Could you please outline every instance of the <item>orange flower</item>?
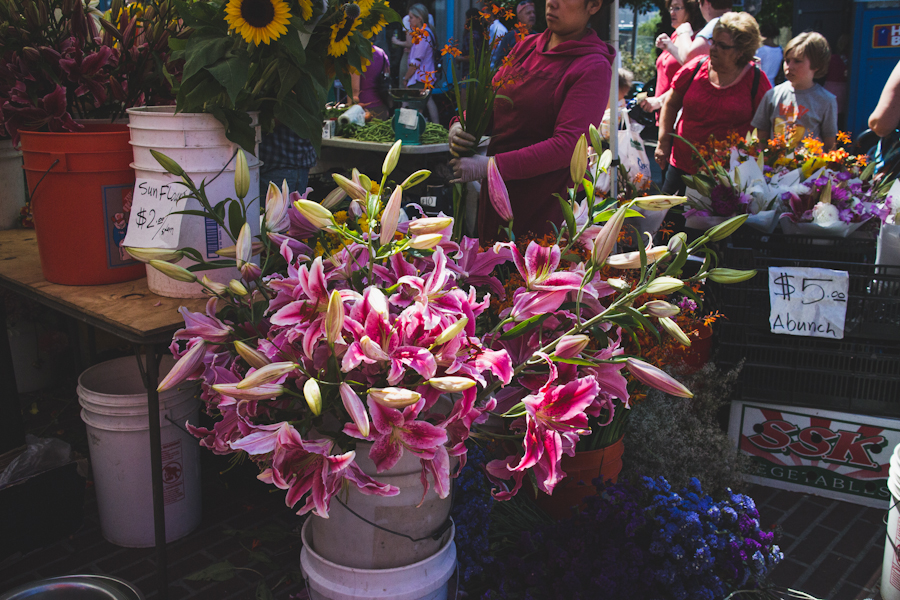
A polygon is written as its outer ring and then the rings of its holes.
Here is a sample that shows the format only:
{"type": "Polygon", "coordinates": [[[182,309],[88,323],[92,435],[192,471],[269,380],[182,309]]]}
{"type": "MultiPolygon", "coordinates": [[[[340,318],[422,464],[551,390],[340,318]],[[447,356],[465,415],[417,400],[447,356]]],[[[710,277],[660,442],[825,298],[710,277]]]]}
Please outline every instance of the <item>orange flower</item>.
{"type": "Polygon", "coordinates": [[[459,57],[461,54],[461,50],[458,48],[450,44],[446,44],[441,50],[441,55],[445,55],[449,54],[454,57],[459,57]]]}
{"type": "Polygon", "coordinates": [[[495,15],[499,14],[502,9],[499,5],[493,4],[490,9],[493,15],[495,15]]]}
{"type": "Polygon", "coordinates": [[[422,78],[424,90],[432,90],[434,87],[436,71],[426,71],[422,73],[422,78]]]}
{"type": "Polygon", "coordinates": [[[508,9],[505,9],[504,15],[504,19],[507,20],[511,20],[515,18],[516,16],[514,12],[508,9]]]}
{"type": "Polygon", "coordinates": [[[851,143],[851,139],[849,135],[845,132],[839,131],[836,136],[839,143],[847,144],[851,143]]]}
{"type": "Polygon", "coordinates": [[[418,44],[422,39],[426,39],[429,35],[428,31],[423,24],[423,26],[419,28],[414,28],[411,32],[411,40],[413,44],[418,44]]]}

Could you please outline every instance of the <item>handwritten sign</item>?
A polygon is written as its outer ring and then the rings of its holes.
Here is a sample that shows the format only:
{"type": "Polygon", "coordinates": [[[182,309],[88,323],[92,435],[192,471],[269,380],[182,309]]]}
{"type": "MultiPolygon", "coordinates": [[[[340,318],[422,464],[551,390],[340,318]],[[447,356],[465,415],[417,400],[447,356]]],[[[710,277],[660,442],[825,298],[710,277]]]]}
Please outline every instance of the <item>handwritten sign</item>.
{"type": "Polygon", "coordinates": [[[183,214],[171,214],[184,209],[188,203],[184,196],[190,193],[181,183],[141,179],[137,179],[135,183],[132,206],[124,246],[144,248],[178,248],[183,214]]]}
{"type": "Polygon", "coordinates": [[[772,333],[836,339],[843,339],[849,284],[848,272],[819,268],[769,267],[770,329],[772,333]]]}

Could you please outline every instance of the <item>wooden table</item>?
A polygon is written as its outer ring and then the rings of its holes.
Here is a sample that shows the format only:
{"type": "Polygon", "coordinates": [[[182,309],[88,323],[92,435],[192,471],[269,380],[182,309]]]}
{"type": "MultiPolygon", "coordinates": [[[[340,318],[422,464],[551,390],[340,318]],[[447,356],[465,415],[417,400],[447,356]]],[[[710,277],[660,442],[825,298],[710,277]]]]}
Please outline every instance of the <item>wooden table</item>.
{"type": "MultiPolygon", "coordinates": [[[[177,311],[180,306],[186,306],[193,311],[202,312],[206,301],[202,299],[174,299],[159,297],[148,290],[146,278],[123,283],[95,286],[65,286],[47,282],[42,275],[35,230],[0,231],[0,286],[26,298],[112,334],[133,344],[148,395],[151,465],[159,599],[167,599],[167,567],[158,392],[159,362],[172,338],[173,332],[183,326],[183,320],[177,311]],[[141,353],[145,354],[145,363],[141,361],[141,353]]],[[[0,345],[0,387],[4,391],[0,406],[1,431],[11,423],[20,423],[17,391],[8,340],[0,345]]],[[[0,327],[6,332],[5,313],[0,307],[0,327]]],[[[11,436],[16,433],[6,429],[11,436]]]]}

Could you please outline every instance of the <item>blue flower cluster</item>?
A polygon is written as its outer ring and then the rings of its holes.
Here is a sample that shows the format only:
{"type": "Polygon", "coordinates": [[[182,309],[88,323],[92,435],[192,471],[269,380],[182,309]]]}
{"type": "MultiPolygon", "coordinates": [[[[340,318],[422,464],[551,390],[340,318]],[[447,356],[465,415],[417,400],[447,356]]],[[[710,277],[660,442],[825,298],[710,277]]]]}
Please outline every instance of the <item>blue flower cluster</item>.
{"type": "Polygon", "coordinates": [[[483,472],[483,466],[489,460],[482,449],[474,444],[469,444],[466,464],[457,477],[454,488],[453,507],[451,513],[456,528],[455,539],[461,582],[464,586],[469,582],[481,576],[494,559],[489,552],[489,543],[488,536],[493,500],[490,494],[491,487],[483,472]]]}
{"type": "Polygon", "coordinates": [[[516,598],[635,600],[720,600],[735,590],[760,588],[766,586],[766,575],[783,557],[770,532],[762,532],[753,500],[746,496],[730,493],[727,499],[717,502],[705,495],[696,479],[677,494],[663,478],[643,478],[636,482],[600,486],[598,496],[590,499],[587,509],[570,519],[522,535],[516,556],[496,557],[493,570],[498,579],[483,599],[516,598]]]}

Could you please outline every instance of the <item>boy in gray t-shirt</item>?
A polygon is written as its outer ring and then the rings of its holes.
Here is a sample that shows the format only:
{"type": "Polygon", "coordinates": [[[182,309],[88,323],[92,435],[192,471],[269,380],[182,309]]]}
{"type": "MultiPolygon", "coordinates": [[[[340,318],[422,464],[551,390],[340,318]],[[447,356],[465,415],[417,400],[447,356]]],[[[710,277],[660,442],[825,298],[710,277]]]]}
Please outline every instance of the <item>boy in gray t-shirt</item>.
{"type": "Polygon", "coordinates": [[[811,135],[823,141],[825,152],[835,148],[837,131],[837,104],[835,96],[813,81],[814,77],[821,77],[826,74],[830,58],[830,50],[824,37],[817,33],[807,32],[792,39],[784,50],[784,69],[786,81],[768,91],[760,104],[751,124],[757,129],[760,140],[764,142],[773,135],[782,135],[786,126],[801,127],[805,130],[803,137],[811,135]]]}

